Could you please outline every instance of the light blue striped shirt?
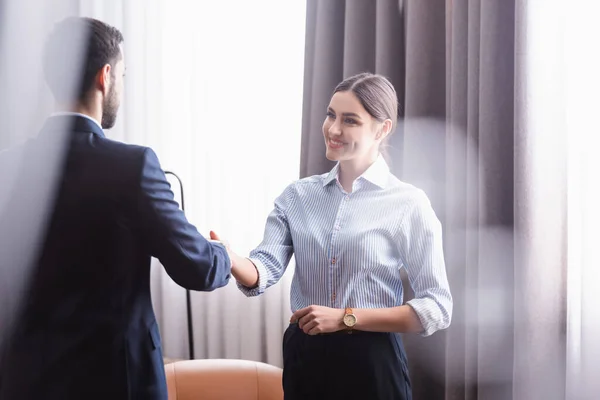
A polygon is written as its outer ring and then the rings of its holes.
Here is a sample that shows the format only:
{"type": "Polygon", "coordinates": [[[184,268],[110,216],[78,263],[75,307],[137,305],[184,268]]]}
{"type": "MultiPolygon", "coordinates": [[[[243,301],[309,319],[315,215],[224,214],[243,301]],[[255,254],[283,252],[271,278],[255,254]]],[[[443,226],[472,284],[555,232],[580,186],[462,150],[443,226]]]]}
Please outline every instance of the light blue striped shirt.
{"type": "Polygon", "coordinates": [[[250,253],[250,260],[256,265],[259,275],[258,287],[250,289],[237,285],[248,296],[257,296],[280,279],[294,253],[296,265],[291,287],[291,306],[293,311],[312,305],[320,305],[335,308],[385,308],[403,305],[403,290],[400,274],[401,267],[406,269],[415,298],[407,302],[416,312],[424,328],[422,334],[426,336],[449,326],[452,312],[452,299],[448,284],[443,253],[441,225],[425,193],[411,185],[398,180],[390,171],[382,156],[361,176],[354,181],[352,193],[346,193],[337,179],[339,163],[327,174],[305,178],[290,184],[275,201],[275,205],[267,220],[262,243],[250,253]]]}

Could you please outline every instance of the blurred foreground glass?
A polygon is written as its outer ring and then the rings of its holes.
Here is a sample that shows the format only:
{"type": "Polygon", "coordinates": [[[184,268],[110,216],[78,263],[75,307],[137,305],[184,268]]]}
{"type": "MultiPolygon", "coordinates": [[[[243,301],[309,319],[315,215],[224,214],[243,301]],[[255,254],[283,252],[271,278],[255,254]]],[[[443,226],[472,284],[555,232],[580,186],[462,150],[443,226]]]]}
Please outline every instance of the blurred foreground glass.
{"type": "MultiPolygon", "coordinates": [[[[56,22],[78,11],[78,2],[74,0],[38,1],[34,3],[14,0],[4,0],[0,8],[0,207],[0,305],[0,347],[6,338],[12,318],[19,304],[25,282],[38,253],[63,157],[64,137],[45,138],[34,145],[26,140],[37,134],[45,119],[52,111],[53,99],[44,82],[42,70],[42,51],[45,38],[56,22]]],[[[72,86],[78,75],[78,68],[76,63],[67,71],[65,85],[72,86]]],[[[72,50],[77,54],[81,48],[76,45],[72,50]]]]}

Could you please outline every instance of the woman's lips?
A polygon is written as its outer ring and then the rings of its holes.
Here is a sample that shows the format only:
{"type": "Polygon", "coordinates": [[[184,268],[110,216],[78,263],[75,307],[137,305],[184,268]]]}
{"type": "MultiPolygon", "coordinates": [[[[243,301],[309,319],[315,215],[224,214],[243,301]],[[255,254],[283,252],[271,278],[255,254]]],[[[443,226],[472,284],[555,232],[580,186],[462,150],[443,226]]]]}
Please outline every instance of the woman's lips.
{"type": "Polygon", "coordinates": [[[328,144],[329,147],[333,149],[337,149],[341,148],[346,144],[344,143],[333,139],[329,139],[328,144]]]}

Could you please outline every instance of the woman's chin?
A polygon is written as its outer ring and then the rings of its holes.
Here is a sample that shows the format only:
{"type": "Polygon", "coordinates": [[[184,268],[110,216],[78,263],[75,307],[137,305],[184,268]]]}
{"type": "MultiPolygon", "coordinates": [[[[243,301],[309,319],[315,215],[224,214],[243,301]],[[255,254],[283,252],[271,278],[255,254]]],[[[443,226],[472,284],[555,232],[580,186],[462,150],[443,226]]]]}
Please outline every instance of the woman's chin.
{"type": "Polygon", "coordinates": [[[336,162],[340,160],[340,154],[336,151],[329,148],[327,148],[325,156],[330,161],[334,161],[336,162]]]}

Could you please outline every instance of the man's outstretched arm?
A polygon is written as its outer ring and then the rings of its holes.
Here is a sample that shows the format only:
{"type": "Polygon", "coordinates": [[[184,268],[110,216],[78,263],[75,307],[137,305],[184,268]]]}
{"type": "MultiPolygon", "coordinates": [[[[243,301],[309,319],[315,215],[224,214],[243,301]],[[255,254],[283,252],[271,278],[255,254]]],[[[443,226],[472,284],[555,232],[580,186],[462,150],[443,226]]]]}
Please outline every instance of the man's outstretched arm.
{"type": "Polygon", "coordinates": [[[141,220],[142,232],[149,248],[150,254],[160,260],[170,277],[179,285],[188,289],[202,291],[210,291],[224,286],[229,282],[231,271],[231,263],[224,245],[206,240],[187,219],[175,200],[169,183],[154,151],[148,148],[144,152],[138,192],[138,213],[141,220]]]}

